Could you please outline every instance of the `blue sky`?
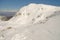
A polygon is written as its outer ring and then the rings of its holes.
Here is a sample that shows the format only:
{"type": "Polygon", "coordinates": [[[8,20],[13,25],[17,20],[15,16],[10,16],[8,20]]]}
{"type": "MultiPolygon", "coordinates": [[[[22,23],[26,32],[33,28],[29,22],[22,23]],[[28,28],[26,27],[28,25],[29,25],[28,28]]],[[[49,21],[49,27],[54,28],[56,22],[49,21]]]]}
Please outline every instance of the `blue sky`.
{"type": "Polygon", "coordinates": [[[51,5],[60,6],[60,0],[0,0],[0,10],[10,10],[8,11],[14,10],[15,11],[20,9],[21,7],[30,3],[36,3],[47,4],[51,5]]]}

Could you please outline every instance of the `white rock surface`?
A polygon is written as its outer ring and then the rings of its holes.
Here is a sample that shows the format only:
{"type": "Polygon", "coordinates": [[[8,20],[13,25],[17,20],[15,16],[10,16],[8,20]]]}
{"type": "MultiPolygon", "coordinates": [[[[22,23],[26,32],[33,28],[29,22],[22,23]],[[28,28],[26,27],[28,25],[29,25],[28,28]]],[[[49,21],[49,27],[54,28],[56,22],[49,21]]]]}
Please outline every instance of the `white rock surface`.
{"type": "Polygon", "coordinates": [[[60,30],[59,32],[60,28],[60,7],[53,6],[49,5],[41,4],[37,4],[31,3],[33,4],[30,4],[21,8],[13,18],[12,18],[8,21],[4,22],[0,22],[0,40],[60,40],[60,30]]]}
{"type": "Polygon", "coordinates": [[[17,22],[19,22],[19,24],[27,24],[30,23],[28,24],[33,23],[34,24],[40,22],[41,23],[45,23],[48,19],[49,18],[59,14],[60,10],[60,7],[53,6],[49,5],[40,4],[36,4],[32,3],[33,4],[30,4],[27,6],[22,7],[17,13],[10,21],[13,21],[14,23],[17,22]],[[58,11],[59,11],[59,12],[58,13],[58,11]],[[14,21],[15,21],[16,22],[14,22],[14,21]]]}

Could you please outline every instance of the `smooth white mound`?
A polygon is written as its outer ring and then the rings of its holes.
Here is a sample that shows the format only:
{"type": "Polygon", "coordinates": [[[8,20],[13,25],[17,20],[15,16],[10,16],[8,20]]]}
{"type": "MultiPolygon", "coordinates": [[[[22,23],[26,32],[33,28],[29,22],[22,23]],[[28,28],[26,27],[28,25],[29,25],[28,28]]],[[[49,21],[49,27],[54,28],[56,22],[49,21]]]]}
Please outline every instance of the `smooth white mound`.
{"type": "Polygon", "coordinates": [[[45,5],[45,4],[34,4],[34,3],[30,4],[21,8],[14,17],[10,19],[9,21],[6,22],[0,22],[0,40],[60,40],[59,36],[60,37],[60,31],[59,31],[60,30],[59,28],[60,28],[60,26],[59,26],[60,23],[59,21],[60,19],[59,18],[60,16],[58,16],[58,15],[60,15],[60,7],[52,6],[51,5],[45,5]],[[50,19],[49,22],[48,19],[50,19]],[[40,23],[38,24],[38,23],[40,23]],[[45,23],[43,24],[43,23],[45,23]],[[56,16],[57,15],[57,16],[56,16]],[[50,19],[51,18],[51,19],[50,19]],[[47,21],[47,22],[46,22],[47,21]],[[55,26],[54,26],[55,25],[55,26]]]}

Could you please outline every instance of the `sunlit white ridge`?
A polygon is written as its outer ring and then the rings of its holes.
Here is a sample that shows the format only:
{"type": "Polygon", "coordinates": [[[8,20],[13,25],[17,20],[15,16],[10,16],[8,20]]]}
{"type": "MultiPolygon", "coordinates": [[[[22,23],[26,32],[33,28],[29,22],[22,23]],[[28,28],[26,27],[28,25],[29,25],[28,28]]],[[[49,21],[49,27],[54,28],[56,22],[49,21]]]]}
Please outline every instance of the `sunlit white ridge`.
{"type": "Polygon", "coordinates": [[[60,7],[57,7],[58,6],[46,5],[46,4],[35,4],[35,3],[32,3],[21,8],[20,9],[19,11],[16,13],[16,15],[12,17],[10,20],[7,21],[4,21],[4,22],[0,22],[0,40],[60,40],[60,38],[59,38],[60,36],[59,35],[60,35],[60,31],[59,31],[60,30],[58,26],[56,28],[55,26],[52,26],[52,24],[56,25],[54,24],[55,21],[52,23],[51,22],[46,23],[48,20],[49,19],[57,15],[60,15],[60,7]],[[50,26],[51,23],[51,26],[50,26]],[[36,25],[35,24],[36,24],[36,25]],[[49,25],[49,26],[48,26],[49,25]],[[48,27],[47,26],[48,26],[48,27]]]}
{"type": "Polygon", "coordinates": [[[28,5],[21,8],[17,13],[10,21],[13,21],[18,22],[22,24],[33,23],[34,24],[39,22],[40,23],[45,23],[52,15],[59,14],[56,12],[60,10],[60,8],[55,6],[50,5],[40,4],[39,4],[32,3],[28,5]]]}

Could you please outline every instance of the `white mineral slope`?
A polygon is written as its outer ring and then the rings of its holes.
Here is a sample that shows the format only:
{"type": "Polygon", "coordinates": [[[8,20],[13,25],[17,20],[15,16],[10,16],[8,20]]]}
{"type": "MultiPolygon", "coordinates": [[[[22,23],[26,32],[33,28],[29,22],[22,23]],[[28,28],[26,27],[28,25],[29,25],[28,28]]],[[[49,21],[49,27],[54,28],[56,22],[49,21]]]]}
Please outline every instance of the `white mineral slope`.
{"type": "Polygon", "coordinates": [[[60,40],[60,30],[59,32],[60,28],[60,7],[50,5],[40,4],[38,4],[32,3],[28,5],[23,7],[17,12],[15,16],[8,21],[4,22],[0,22],[0,40],[60,40]]]}
{"type": "Polygon", "coordinates": [[[4,32],[5,40],[60,40],[60,15],[58,16],[57,16],[50,18],[51,19],[46,22],[47,23],[41,24],[35,24],[28,26],[22,26],[14,29],[14,28],[11,29],[4,32]]]}
{"type": "Polygon", "coordinates": [[[60,13],[59,14],[60,10],[60,7],[58,7],[50,5],[40,4],[36,4],[32,3],[28,5],[21,8],[13,18],[8,21],[10,21],[14,23],[23,24],[31,24],[40,23],[44,23],[50,18],[56,15],[59,15],[60,13]]]}

